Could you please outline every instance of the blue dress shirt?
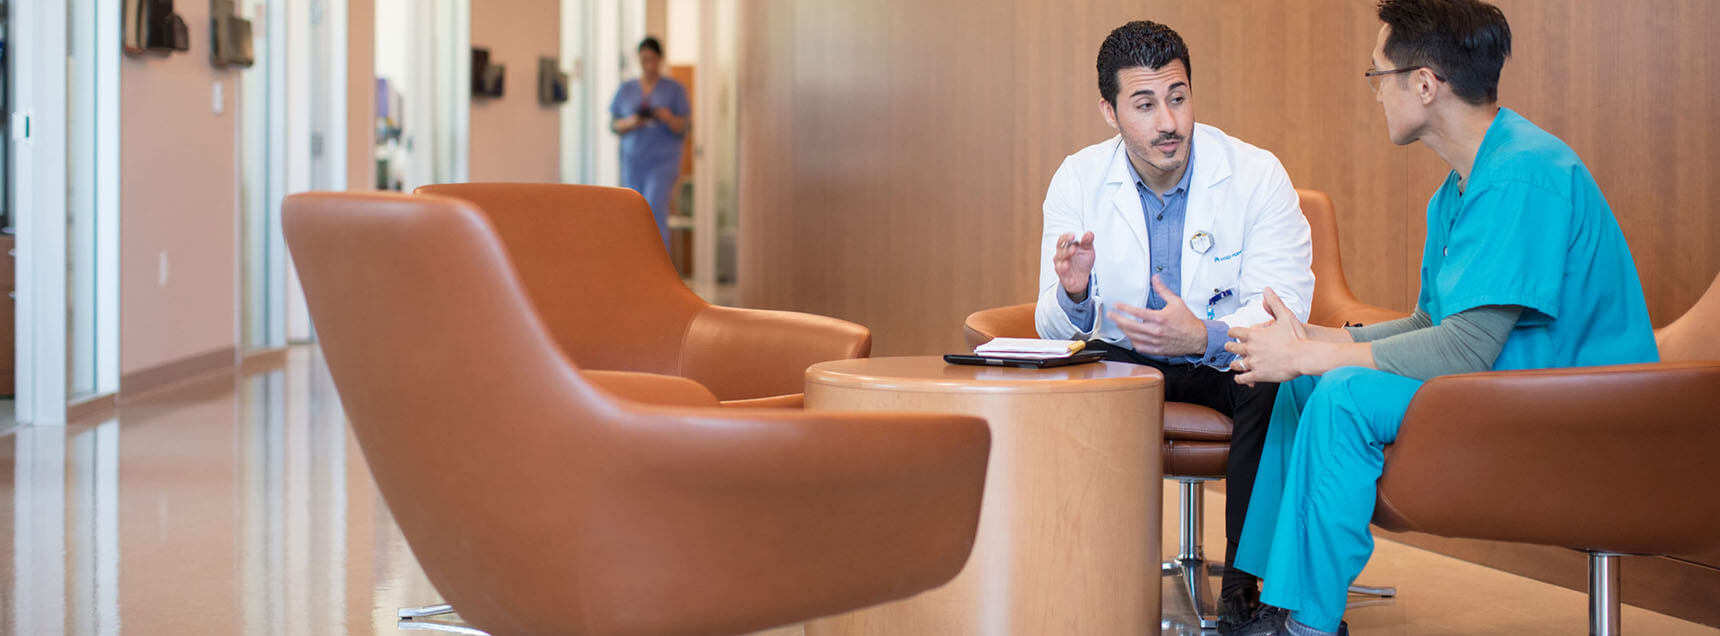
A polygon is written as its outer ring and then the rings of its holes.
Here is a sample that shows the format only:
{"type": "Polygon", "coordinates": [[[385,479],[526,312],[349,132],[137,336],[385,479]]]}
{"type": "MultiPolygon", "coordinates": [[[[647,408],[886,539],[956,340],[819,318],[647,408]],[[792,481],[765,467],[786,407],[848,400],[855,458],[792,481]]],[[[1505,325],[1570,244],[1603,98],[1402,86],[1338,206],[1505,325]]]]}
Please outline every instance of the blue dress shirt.
{"type": "MultiPolygon", "coordinates": [[[[1180,247],[1186,214],[1189,186],[1193,172],[1194,152],[1191,144],[1188,165],[1176,186],[1161,197],[1147,186],[1129,161],[1128,168],[1139,195],[1148,233],[1151,274],[1159,277],[1166,285],[1180,294],[1182,251],[1180,247]]],[[[1229,325],[1219,320],[1204,320],[1207,332],[1207,345],[1204,354],[1169,357],[1152,355],[1145,357],[1168,364],[1202,364],[1226,370],[1235,356],[1222,348],[1228,340],[1229,325]]],[[[1083,302],[1075,303],[1066,293],[1057,295],[1060,305],[1073,323],[1084,332],[1093,329],[1095,313],[1091,278],[1083,302]]],[[[1146,308],[1155,310],[1162,309],[1167,301],[1149,286],[1146,308]]],[[[1203,304],[1205,299],[1184,299],[1191,306],[1203,304]]]]}

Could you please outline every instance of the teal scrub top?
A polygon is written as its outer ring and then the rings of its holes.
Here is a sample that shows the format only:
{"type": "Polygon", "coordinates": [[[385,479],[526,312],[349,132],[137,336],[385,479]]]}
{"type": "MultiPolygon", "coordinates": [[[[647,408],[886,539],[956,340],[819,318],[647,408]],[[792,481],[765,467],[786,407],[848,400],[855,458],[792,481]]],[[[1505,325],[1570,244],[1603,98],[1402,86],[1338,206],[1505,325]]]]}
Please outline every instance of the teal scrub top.
{"type": "Polygon", "coordinates": [[[1428,228],[1422,268],[1420,302],[1437,325],[1447,317],[1472,308],[1489,305],[1516,305],[1525,309],[1492,368],[1498,370],[1639,363],[1659,360],[1638,274],[1620,226],[1586,166],[1566,144],[1509,109],[1501,108],[1487,131],[1476,158],[1467,187],[1460,191],[1458,175],[1453,171],[1427,205],[1428,228]]]}

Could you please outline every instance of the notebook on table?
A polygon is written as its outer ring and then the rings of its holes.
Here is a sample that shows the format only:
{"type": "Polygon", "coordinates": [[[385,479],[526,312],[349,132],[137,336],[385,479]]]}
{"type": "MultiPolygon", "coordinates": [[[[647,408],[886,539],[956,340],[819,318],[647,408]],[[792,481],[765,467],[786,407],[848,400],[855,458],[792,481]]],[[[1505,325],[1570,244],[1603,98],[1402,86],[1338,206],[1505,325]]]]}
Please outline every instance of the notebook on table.
{"type": "Polygon", "coordinates": [[[974,354],[948,354],[944,356],[946,362],[957,364],[1035,368],[1048,368],[1100,361],[1104,352],[1085,350],[1085,341],[1055,340],[1019,338],[996,338],[975,348],[974,354]]]}

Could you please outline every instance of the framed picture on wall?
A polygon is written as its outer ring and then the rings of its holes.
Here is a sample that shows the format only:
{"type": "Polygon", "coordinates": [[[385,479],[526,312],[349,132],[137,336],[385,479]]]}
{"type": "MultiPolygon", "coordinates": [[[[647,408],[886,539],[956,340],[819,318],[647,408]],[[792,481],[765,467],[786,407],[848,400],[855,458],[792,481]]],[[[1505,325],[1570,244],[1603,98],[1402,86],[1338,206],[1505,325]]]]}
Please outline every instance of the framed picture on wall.
{"type": "Polygon", "coordinates": [[[505,75],[505,66],[501,64],[491,63],[489,49],[474,47],[472,51],[472,70],[473,96],[498,98],[503,96],[505,75]]]}

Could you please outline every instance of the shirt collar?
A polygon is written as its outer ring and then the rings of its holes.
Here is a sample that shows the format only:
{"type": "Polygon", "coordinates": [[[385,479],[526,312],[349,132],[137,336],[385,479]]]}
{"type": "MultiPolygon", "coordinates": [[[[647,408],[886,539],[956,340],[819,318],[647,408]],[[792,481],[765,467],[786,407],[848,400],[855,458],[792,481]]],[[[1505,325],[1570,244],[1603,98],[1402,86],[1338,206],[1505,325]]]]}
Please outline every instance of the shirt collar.
{"type": "MultiPolygon", "coordinates": [[[[1189,156],[1184,173],[1174,188],[1170,192],[1163,194],[1164,199],[1179,193],[1183,193],[1188,190],[1194,170],[1194,150],[1191,138],[1189,149],[1189,156]]],[[[1150,188],[1139,175],[1125,152],[1125,164],[1131,177],[1138,189],[1151,192],[1150,188]]],[[[1156,197],[1159,193],[1154,192],[1156,197]]]]}

